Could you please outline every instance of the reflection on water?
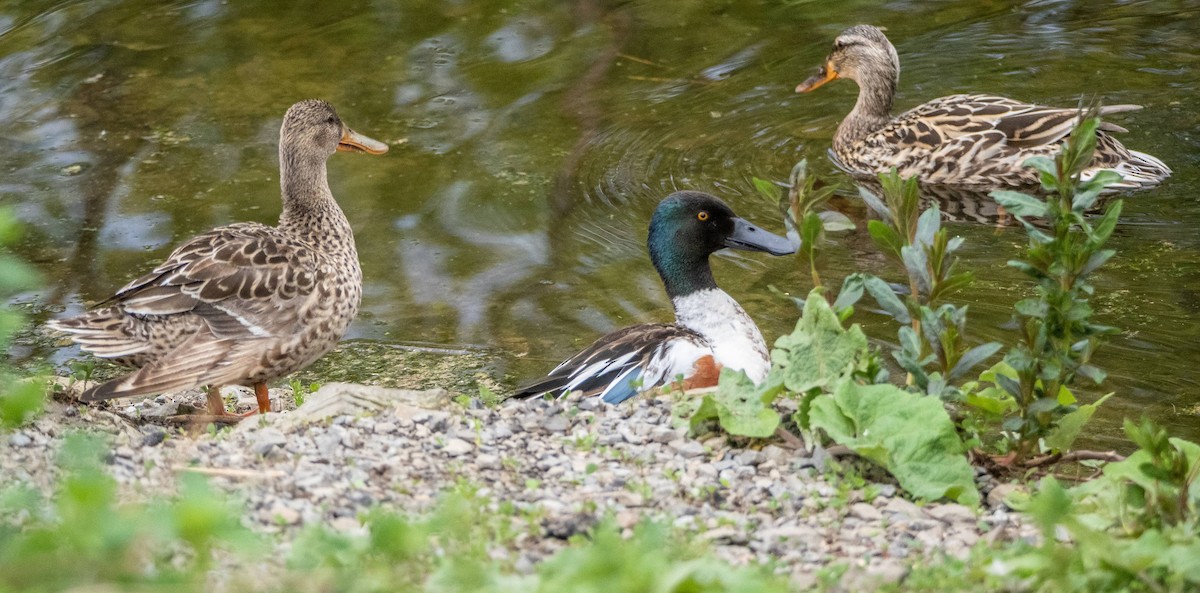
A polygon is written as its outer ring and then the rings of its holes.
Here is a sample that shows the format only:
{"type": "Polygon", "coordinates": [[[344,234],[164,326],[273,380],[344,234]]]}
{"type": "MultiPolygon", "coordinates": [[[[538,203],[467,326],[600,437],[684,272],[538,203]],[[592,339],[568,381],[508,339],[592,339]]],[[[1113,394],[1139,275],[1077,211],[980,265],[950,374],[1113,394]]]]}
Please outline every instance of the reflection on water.
{"type": "MultiPolygon", "coordinates": [[[[355,128],[394,146],[382,161],[339,155],[330,161],[330,183],[356,230],[367,283],[363,311],[350,333],[353,338],[495,348],[518,378],[537,374],[607,330],[634,322],[669,319],[671,312],[643,248],[648,218],[658,200],[675,189],[699,189],[723,196],[742,215],[776,232],[783,228],[776,209],[753,192],[751,177],[783,180],[799,158],[848,189],[834,205],[861,222],[865,211],[848,182],[823,156],[836,126],[854,101],[854,85],[831,86],[819,96],[795,96],[792,89],[824,55],[837,32],[860,21],[886,25],[904,64],[897,109],[956,92],[991,92],[1042,103],[1071,105],[1082,97],[1147,106],[1122,118],[1125,145],[1162,157],[1177,173],[1162,188],[1130,196],[1114,241],[1121,254],[1097,281],[1102,321],[1125,329],[1096,360],[1112,377],[1103,387],[1118,392],[1103,418],[1105,434],[1116,435],[1120,414],[1150,411],[1182,434],[1200,438],[1196,417],[1200,323],[1198,169],[1200,162],[1199,6],[1194,2],[1068,2],[1019,4],[982,2],[719,3],[673,0],[647,1],[337,3],[304,1],[293,4],[92,0],[54,3],[9,3],[0,9],[0,148],[6,155],[0,195],[31,227],[23,250],[51,279],[49,290],[25,297],[60,312],[103,298],[196,232],[236,220],[274,221],[279,211],[275,136],[285,108],[312,95],[330,100],[355,128]]],[[[1024,279],[1004,265],[1025,245],[1020,228],[995,228],[996,206],[985,198],[941,195],[979,280],[966,296],[982,339],[1006,340],[1011,304],[1029,292],[1024,279]]],[[[721,256],[715,274],[772,337],[789,330],[797,314],[791,304],[770,295],[769,285],[804,294],[808,277],[794,260],[721,256]]],[[[827,279],[860,269],[887,274],[887,267],[861,228],[830,245],[827,279]]],[[[890,342],[895,328],[866,311],[857,316],[875,338],[890,342]]],[[[72,351],[49,353],[60,362],[72,351]]]]}

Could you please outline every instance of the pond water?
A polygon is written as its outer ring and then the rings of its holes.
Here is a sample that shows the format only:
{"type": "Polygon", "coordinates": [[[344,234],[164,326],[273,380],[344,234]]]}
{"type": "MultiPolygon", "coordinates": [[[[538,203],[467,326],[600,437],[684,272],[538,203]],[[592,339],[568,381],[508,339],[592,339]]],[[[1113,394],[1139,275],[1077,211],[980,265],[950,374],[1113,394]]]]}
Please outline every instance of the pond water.
{"type": "MultiPolygon", "coordinates": [[[[367,283],[362,314],[350,331],[350,339],[494,352],[510,382],[532,378],[610,329],[637,322],[669,320],[672,313],[643,247],[648,217],[659,199],[675,189],[697,189],[720,194],[741,215],[769,229],[782,230],[778,212],[752,190],[751,177],[782,180],[801,157],[829,180],[845,180],[824,157],[835,127],[854,102],[855,86],[845,81],[800,97],[792,89],[818,66],[839,30],[859,22],[885,25],[903,61],[898,110],[946,94],[976,90],[1061,106],[1095,98],[1147,107],[1119,117],[1126,145],[1161,157],[1176,173],[1163,187],[1129,196],[1113,243],[1120,253],[1097,279],[1099,319],[1123,329],[1095,358],[1112,378],[1088,397],[1115,390],[1095,432],[1096,447],[1117,443],[1121,416],[1148,412],[1183,437],[1200,438],[1200,180],[1200,2],[938,1],[934,2],[551,1],[265,2],[87,1],[6,3],[0,10],[0,149],[5,154],[0,203],[13,207],[30,229],[20,250],[47,274],[49,289],[21,298],[38,304],[40,320],[103,298],[170,252],[173,244],[213,226],[246,219],[273,223],[280,211],[275,144],[282,113],[299,98],[322,97],[334,103],[349,126],[392,145],[387,156],[339,155],[330,160],[330,184],[355,228],[367,283]]],[[[1021,229],[964,221],[951,227],[966,238],[965,258],[980,280],[960,299],[970,304],[978,339],[1013,340],[1004,325],[1029,284],[1004,264],[1025,245],[1021,229]]],[[[804,295],[810,283],[798,260],[752,254],[723,256],[714,265],[718,280],[754,316],[770,341],[791,329],[798,312],[767,287],[804,295]]],[[[866,235],[862,208],[849,191],[837,205],[860,222],[860,229],[829,244],[826,277],[836,279],[854,270],[888,271],[866,235]]],[[[894,341],[894,327],[865,310],[855,316],[880,343],[894,341]]],[[[60,364],[77,350],[44,352],[60,364]]]]}

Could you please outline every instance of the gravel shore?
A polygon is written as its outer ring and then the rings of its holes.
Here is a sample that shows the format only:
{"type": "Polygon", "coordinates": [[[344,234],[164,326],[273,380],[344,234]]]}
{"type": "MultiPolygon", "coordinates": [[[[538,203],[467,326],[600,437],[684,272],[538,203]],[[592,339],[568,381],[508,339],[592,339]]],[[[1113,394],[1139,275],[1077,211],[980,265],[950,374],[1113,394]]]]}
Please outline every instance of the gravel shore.
{"type": "MultiPolygon", "coordinates": [[[[334,382],[309,395],[302,408],[253,418],[215,433],[163,425],[164,417],[204,400],[198,391],[115,405],[86,405],[55,400],[40,419],[0,439],[0,474],[49,492],[58,478],[54,456],[65,432],[83,427],[113,435],[108,468],[130,498],[173,492],[179,471],[201,472],[245,505],[244,521],[256,531],[277,534],[282,553],[300,527],[321,522],[343,532],[361,532],[360,513],[375,507],[416,515],[432,509],[443,492],[468,485],[494,512],[511,503],[519,513],[511,519],[518,534],[492,554],[523,572],[607,516],[627,530],[644,518],[663,520],[710,543],[717,556],[735,564],[769,563],[804,587],[814,582],[817,570],[838,562],[851,565],[842,586],[849,591],[903,578],[909,564],[965,554],[981,539],[1033,538],[1034,530],[1001,503],[1007,488],[978,478],[987,503],[977,510],[956,504],[915,504],[900,495],[894,483],[880,472],[868,471],[863,481],[825,478],[828,456],[712,435],[693,438],[671,425],[669,396],[641,397],[615,408],[590,399],[511,401],[492,408],[454,403],[446,391],[411,391],[334,382]]],[[[271,390],[276,403],[293,400],[289,390],[271,390]]],[[[246,392],[239,402],[247,407],[254,399],[246,392]]]]}

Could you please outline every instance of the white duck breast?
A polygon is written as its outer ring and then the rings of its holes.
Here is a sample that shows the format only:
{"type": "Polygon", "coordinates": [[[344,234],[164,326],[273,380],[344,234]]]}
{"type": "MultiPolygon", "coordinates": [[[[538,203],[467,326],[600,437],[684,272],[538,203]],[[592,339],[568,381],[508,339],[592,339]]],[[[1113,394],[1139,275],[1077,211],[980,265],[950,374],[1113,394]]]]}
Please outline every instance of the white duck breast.
{"type": "Polygon", "coordinates": [[[677,323],[704,336],[708,342],[715,360],[720,366],[744,371],[751,380],[760,383],[766,378],[770,365],[766,344],[757,326],[736,301],[721,289],[711,288],[673,298],[677,323]]]}

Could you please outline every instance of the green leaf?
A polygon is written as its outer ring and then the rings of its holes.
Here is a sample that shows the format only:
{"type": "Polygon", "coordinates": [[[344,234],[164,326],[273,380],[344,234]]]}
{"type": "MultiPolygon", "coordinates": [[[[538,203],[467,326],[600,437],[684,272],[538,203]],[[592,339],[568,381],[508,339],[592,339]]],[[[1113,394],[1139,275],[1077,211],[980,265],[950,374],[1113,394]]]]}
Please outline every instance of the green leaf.
{"type": "Polygon", "coordinates": [[[851,372],[857,363],[867,352],[868,343],[865,335],[857,324],[845,330],[835,313],[817,289],[809,293],[802,316],[792,334],[780,337],[776,342],[771,356],[774,369],[778,369],[787,388],[795,393],[804,393],[813,388],[831,385],[839,378],[851,372]]]}
{"type": "Polygon", "coordinates": [[[982,362],[997,352],[1003,345],[997,342],[991,342],[974,347],[963,354],[948,375],[947,379],[951,381],[961,376],[976,365],[982,362]]]}
{"type": "Polygon", "coordinates": [[[848,216],[836,211],[829,210],[820,212],[819,211],[818,215],[822,221],[825,232],[840,232],[853,230],[857,227],[848,216]]]}
{"type": "Polygon", "coordinates": [[[1097,385],[1103,383],[1107,375],[1104,371],[1090,364],[1085,364],[1080,366],[1076,369],[1077,373],[1087,378],[1097,385]]]}
{"type": "Polygon", "coordinates": [[[1045,443],[1051,451],[1062,452],[1067,452],[1085,425],[1095,412],[1097,408],[1113,395],[1109,393],[1092,404],[1081,405],[1075,410],[1063,416],[1054,428],[1049,431],[1045,438],[1045,443]]]}
{"type": "Polygon", "coordinates": [[[1092,249],[1097,249],[1105,243],[1114,231],[1124,204],[1120,199],[1111,203],[1100,220],[1093,229],[1087,242],[1087,246],[1092,249]]]}
{"type": "Polygon", "coordinates": [[[994,200],[1014,216],[1042,218],[1046,216],[1047,208],[1045,202],[1023,193],[1009,190],[998,190],[990,193],[994,200]]]}
{"type": "Polygon", "coordinates": [[[884,222],[879,220],[869,220],[867,224],[869,234],[878,247],[885,252],[897,258],[901,258],[901,250],[906,243],[900,236],[895,229],[884,222]]]}
{"type": "Polygon", "coordinates": [[[964,399],[967,405],[985,412],[993,416],[1001,416],[1016,409],[1016,404],[1012,397],[998,387],[989,387],[974,393],[968,393],[964,399]]]}
{"type": "Polygon", "coordinates": [[[1116,250],[1110,249],[1098,251],[1092,254],[1080,271],[1080,276],[1087,276],[1103,265],[1116,254],[1116,250]]]}
{"type": "Polygon", "coordinates": [[[804,217],[802,222],[800,231],[802,244],[802,248],[806,248],[811,251],[819,246],[823,228],[823,224],[820,217],[817,213],[809,212],[804,217]]]}
{"type": "Polygon", "coordinates": [[[833,441],[848,447],[860,455],[880,465],[894,475],[902,487],[915,497],[928,500],[949,498],[966,505],[978,505],[979,495],[974,482],[974,471],[966,459],[964,446],[958,436],[954,424],[938,399],[912,393],[888,384],[861,386],[847,379],[841,382],[833,395],[816,396],[810,411],[810,421],[813,427],[823,430],[833,441]]]}
{"type": "MultiPolygon", "coordinates": [[[[907,245],[901,249],[901,257],[909,276],[915,278],[920,292],[924,294],[929,294],[932,283],[928,267],[928,261],[925,250],[918,246],[907,245]]],[[[913,298],[918,298],[920,295],[912,295],[913,298]]]]}
{"type": "Polygon", "coordinates": [[[0,394],[0,428],[9,429],[19,427],[36,416],[42,411],[46,395],[46,383],[45,379],[37,378],[23,381],[11,376],[0,375],[0,383],[6,386],[0,394]]]}
{"type": "Polygon", "coordinates": [[[889,220],[893,217],[891,210],[887,207],[881,199],[873,193],[861,185],[858,188],[860,197],[866,204],[868,208],[884,219],[889,220]]]}
{"type": "Polygon", "coordinates": [[[759,194],[770,200],[772,204],[778,203],[782,196],[782,189],[770,181],[753,177],[752,182],[759,194]]]}
{"type": "MultiPolygon", "coordinates": [[[[686,415],[690,432],[698,434],[705,423],[718,420],[719,415],[715,399],[706,394],[695,406],[695,410],[690,415],[686,415]]],[[[680,405],[675,408],[679,409],[680,405]]]]}
{"type": "Polygon", "coordinates": [[[911,322],[909,311],[887,282],[873,275],[863,274],[863,287],[876,301],[885,312],[899,322],[906,324],[911,322]]]}
{"type": "Polygon", "coordinates": [[[1057,166],[1051,158],[1044,156],[1036,156],[1026,159],[1021,166],[1033,168],[1043,173],[1047,173],[1051,175],[1057,175],[1057,166]]]}
{"type": "Polygon", "coordinates": [[[849,275],[844,279],[843,284],[833,305],[833,309],[839,312],[854,305],[860,300],[863,293],[863,276],[857,273],[849,275]]]}
{"type": "Polygon", "coordinates": [[[743,371],[729,368],[722,369],[717,392],[703,396],[705,400],[697,414],[710,414],[710,410],[715,407],[717,417],[722,430],[732,435],[760,438],[764,438],[772,435],[781,422],[780,416],[771,405],[775,398],[782,390],[782,382],[776,378],[770,378],[761,386],[756,385],[743,371]],[[711,398],[713,406],[707,406],[711,398]]]}
{"type": "Polygon", "coordinates": [[[923,212],[918,220],[917,230],[914,240],[914,244],[924,246],[928,246],[932,245],[935,235],[940,228],[941,216],[939,208],[936,203],[923,212]]]}

